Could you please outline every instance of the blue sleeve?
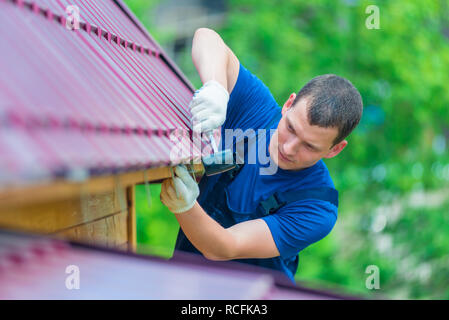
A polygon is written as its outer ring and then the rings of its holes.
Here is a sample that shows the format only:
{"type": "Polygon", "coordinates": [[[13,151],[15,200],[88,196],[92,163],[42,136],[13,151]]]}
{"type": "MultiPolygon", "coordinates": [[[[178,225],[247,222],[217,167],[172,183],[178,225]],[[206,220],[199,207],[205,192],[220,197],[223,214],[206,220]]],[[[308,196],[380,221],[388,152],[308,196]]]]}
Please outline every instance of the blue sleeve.
{"type": "Polygon", "coordinates": [[[303,200],[286,205],[281,208],[275,213],[262,218],[267,224],[270,230],[281,257],[288,257],[295,256],[302,250],[311,244],[323,239],[333,228],[337,219],[337,208],[333,205],[325,201],[319,200],[303,200]]]}
{"type": "Polygon", "coordinates": [[[273,117],[275,112],[279,112],[280,108],[266,85],[259,79],[244,67],[240,64],[238,77],[235,85],[231,93],[228,104],[226,120],[222,127],[225,129],[241,129],[244,131],[249,128],[256,129],[265,127],[273,117]]]}

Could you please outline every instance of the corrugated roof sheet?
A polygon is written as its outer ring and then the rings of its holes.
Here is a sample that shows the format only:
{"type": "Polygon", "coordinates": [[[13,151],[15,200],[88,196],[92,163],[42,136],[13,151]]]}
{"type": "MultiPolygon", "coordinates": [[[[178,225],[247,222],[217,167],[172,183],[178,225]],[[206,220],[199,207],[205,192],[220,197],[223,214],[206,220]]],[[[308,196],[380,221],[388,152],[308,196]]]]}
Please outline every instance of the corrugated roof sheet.
{"type": "Polygon", "coordinates": [[[223,262],[209,261],[198,255],[185,253],[174,260],[170,260],[115,251],[110,249],[94,248],[87,246],[39,236],[14,233],[0,229],[0,294],[0,299],[156,299],[216,299],[220,300],[243,299],[354,299],[355,297],[293,285],[286,276],[267,269],[229,261],[223,262]],[[63,285],[69,275],[63,272],[75,263],[81,273],[81,290],[69,290],[63,285]]]}
{"type": "MultiPolygon", "coordinates": [[[[176,157],[170,156],[170,151],[179,139],[169,139],[172,134],[187,137],[191,134],[191,116],[187,106],[193,94],[192,86],[172,63],[154,40],[142,31],[138,23],[132,19],[121,1],[61,0],[40,0],[34,1],[0,0],[0,53],[0,165],[8,170],[0,173],[0,183],[37,180],[66,174],[79,169],[83,169],[98,173],[110,170],[142,168],[164,165],[175,165],[185,158],[192,158],[196,149],[190,146],[191,154],[176,157]],[[69,4],[78,6],[80,15],[80,30],[70,30],[66,26],[66,8],[69,4]]],[[[184,143],[189,143],[189,139],[184,139],[184,143]]]]}

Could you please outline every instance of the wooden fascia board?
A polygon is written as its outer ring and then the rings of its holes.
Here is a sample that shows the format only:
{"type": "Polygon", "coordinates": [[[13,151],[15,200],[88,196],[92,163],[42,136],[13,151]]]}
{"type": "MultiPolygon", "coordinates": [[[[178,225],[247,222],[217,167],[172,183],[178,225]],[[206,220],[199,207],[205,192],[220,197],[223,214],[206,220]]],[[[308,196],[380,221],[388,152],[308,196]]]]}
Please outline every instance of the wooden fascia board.
{"type": "MultiPolygon", "coordinates": [[[[51,182],[33,185],[17,186],[6,186],[0,187],[0,210],[6,210],[10,207],[19,206],[29,203],[39,203],[71,198],[83,194],[95,194],[110,191],[118,187],[123,188],[146,183],[157,183],[172,176],[172,167],[160,167],[150,169],[114,175],[92,177],[86,181],[78,182],[73,182],[65,180],[55,180],[51,182]]],[[[200,177],[204,172],[204,168],[202,164],[195,164],[194,167],[196,177],[200,177]]]]}

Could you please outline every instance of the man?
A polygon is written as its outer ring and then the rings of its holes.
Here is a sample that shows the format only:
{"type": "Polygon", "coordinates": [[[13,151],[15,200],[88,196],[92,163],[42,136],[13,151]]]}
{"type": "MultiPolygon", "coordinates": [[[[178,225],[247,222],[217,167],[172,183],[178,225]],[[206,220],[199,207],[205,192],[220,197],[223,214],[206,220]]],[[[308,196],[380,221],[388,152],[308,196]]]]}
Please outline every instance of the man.
{"type": "Polygon", "coordinates": [[[338,194],[322,158],[332,158],[341,152],[348,143],[345,139],[358,124],[362,114],[362,99],[356,88],[347,80],[334,75],[325,75],[314,78],[302,88],[298,95],[292,92],[281,110],[266,86],[243,66],[217,33],[210,29],[200,28],[195,32],[192,50],[192,59],[204,85],[194,96],[190,105],[196,132],[209,132],[221,126],[222,136],[225,129],[276,129],[266,146],[270,158],[279,166],[275,174],[260,175],[261,163],[245,164],[236,170],[215,176],[203,177],[199,187],[184,168],[178,166],[175,170],[177,177],[165,180],[162,185],[161,200],[175,215],[181,227],[175,249],[203,254],[209,260],[235,260],[281,271],[293,281],[298,265],[298,253],[309,245],[322,239],[332,230],[337,218],[338,194]]]}

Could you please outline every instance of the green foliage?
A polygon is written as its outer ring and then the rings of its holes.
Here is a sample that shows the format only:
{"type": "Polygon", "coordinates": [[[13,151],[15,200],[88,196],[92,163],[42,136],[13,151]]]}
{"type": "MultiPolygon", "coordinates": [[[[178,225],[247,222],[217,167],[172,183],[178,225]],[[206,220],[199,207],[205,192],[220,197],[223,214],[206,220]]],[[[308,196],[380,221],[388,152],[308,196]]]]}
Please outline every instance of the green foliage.
{"type": "Polygon", "coordinates": [[[179,225],[174,216],[161,202],[159,198],[161,188],[161,184],[150,184],[149,186],[141,185],[136,187],[136,200],[137,204],[136,208],[137,214],[136,220],[137,228],[137,244],[138,242],[137,252],[142,253],[156,255],[167,258],[172,256],[177,234],[179,229],[179,225]]]}
{"type": "MultiPolygon", "coordinates": [[[[347,290],[369,296],[384,296],[392,298],[449,298],[447,279],[449,275],[449,258],[447,252],[449,241],[448,225],[449,145],[449,92],[445,87],[449,81],[449,5],[447,0],[435,1],[401,0],[393,1],[321,0],[312,2],[295,0],[273,2],[266,0],[230,0],[225,24],[216,30],[245,66],[265,82],[280,105],[314,76],[327,73],[333,73],[347,78],[359,89],[364,101],[364,113],[360,124],[348,138],[349,145],[337,157],[325,160],[340,195],[339,219],[333,231],[328,237],[301,252],[297,279],[327,285],[337,285],[347,290]],[[380,290],[370,290],[365,288],[366,268],[370,265],[377,265],[380,270],[380,290]],[[375,4],[380,8],[380,29],[366,29],[365,22],[367,17],[366,6],[375,4]]],[[[172,246],[178,225],[169,214],[156,204],[159,200],[155,194],[151,213],[139,205],[139,242],[162,246],[165,238],[167,247],[172,246]]],[[[158,38],[157,34],[163,31],[153,29],[147,18],[152,15],[145,1],[129,0],[138,16],[143,18],[158,41],[169,43],[170,37],[158,38]]],[[[196,86],[200,85],[188,51],[176,61],[196,86]]]]}

